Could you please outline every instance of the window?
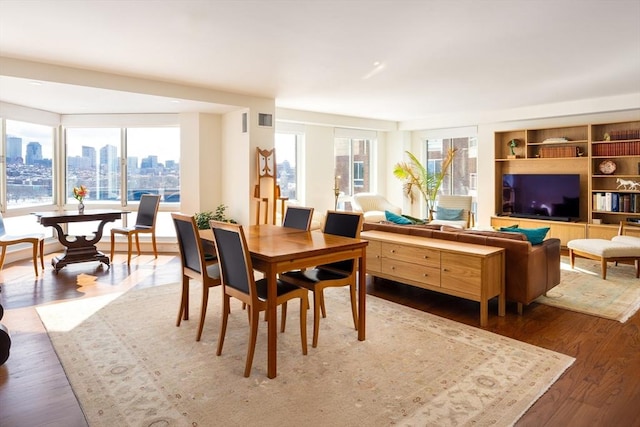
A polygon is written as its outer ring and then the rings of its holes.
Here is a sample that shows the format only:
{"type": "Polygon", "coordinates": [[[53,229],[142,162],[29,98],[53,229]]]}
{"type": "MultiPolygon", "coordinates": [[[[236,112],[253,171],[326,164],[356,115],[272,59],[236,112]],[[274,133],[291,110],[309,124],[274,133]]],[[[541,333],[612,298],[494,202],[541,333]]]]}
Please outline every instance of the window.
{"type": "Polygon", "coordinates": [[[85,201],[86,205],[100,201],[120,201],[120,167],[119,160],[121,156],[121,130],[117,128],[68,128],[66,132],[66,152],[67,156],[66,187],[67,203],[74,203],[73,188],[82,185],[86,186],[89,190],[89,194],[85,201]]]}
{"type": "Polygon", "coordinates": [[[351,196],[357,193],[371,191],[372,186],[371,173],[371,168],[372,160],[371,155],[372,141],[368,139],[343,138],[337,137],[334,142],[336,181],[339,191],[342,195],[351,196]]]}
{"type": "Polygon", "coordinates": [[[290,200],[299,200],[298,189],[298,171],[297,166],[298,146],[302,136],[298,134],[290,133],[275,133],[275,146],[277,178],[277,183],[280,187],[282,197],[286,197],[290,200]]]}
{"type": "Polygon", "coordinates": [[[4,155],[6,160],[3,171],[0,164],[0,177],[2,200],[1,204],[9,210],[22,207],[28,207],[42,205],[52,205],[54,198],[54,178],[53,174],[54,144],[54,127],[11,120],[5,120],[5,140],[4,155]]]}
{"type": "Polygon", "coordinates": [[[180,203],[179,159],[180,143],[180,129],[175,127],[165,128],[126,128],[126,143],[127,153],[126,157],[127,175],[127,201],[139,201],[141,195],[147,193],[158,194],[162,196],[161,200],[166,203],[180,203]]]}
{"type": "MultiPolygon", "coordinates": [[[[477,137],[456,137],[458,138],[430,139],[425,140],[426,148],[426,163],[427,167],[430,172],[439,172],[441,169],[442,161],[449,148],[457,148],[457,152],[452,164],[449,172],[443,181],[440,191],[441,194],[450,195],[469,195],[474,196],[474,201],[477,194],[477,137]]],[[[473,210],[475,211],[475,200],[473,210]]]]}
{"type": "MultiPolygon", "coordinates": [[[[66,129],[65,134],[67,159],[66,196],[67,203],[75,204],[73,197],[73,186],[86,185],[89,189],[89,195],[84,202],[89,210],[92,204],[116,204],[120,206],[129,206],[138,202],[143,193],[161,194],[161,205],[156,224],[157,236],[173,236],[175,233],[169,212],[161,212],[163,205],[180,202],[179,158],[180,146],[180,129],[176,127],[132,128],[71,128],[66,129]]],[[[105,232],[112,227],[120,224],[110,223],[105,227],[105,232]]],[[[136,218],[133,212],[126,220],[132,221],[136,218]]]]}

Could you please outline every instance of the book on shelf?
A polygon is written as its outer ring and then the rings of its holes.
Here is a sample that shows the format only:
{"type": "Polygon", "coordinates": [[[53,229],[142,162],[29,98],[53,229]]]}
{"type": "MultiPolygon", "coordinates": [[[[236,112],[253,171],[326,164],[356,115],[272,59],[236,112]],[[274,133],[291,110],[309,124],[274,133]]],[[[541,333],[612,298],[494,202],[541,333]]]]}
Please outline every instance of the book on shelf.
{"type": "Polygon", "coordinates": [[[540,158],[558,158],[573,157],[577,157],[579,151],[577,146],[553,146],[551,147],[540,147],[539,152],[540,158]]]}
{"type": "Polygon", "coordinates": [[[594,144],[592,148],[592,154],[595,156],[611,156],[640,155],[640,140],[636,141],[632,141],[610,142],[594,144]]]}

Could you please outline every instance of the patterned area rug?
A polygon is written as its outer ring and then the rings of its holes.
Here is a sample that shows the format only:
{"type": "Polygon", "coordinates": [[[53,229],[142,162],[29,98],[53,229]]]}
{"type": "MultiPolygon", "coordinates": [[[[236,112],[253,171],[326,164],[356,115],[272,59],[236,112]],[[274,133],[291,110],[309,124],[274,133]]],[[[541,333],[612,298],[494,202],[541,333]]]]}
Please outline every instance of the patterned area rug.
{"type": "MultiPolygon", "coordinates": [[[[253,425],[272,426],[304,425],[349,426],[376,425],[511,426],[555,381],[574,362],[573,358],[370,296],[367,300],[367,340],[359,343],[351,318],[347,291],[337,288],[326,290],[327,318],[322,319],[318,348],[309,347],[308,356],[301,355],[297,304],[290,303],[286,332],[278,335],[278,376],[271,380],[266,377],[266,324],[261,323],[251,378],[243,378],[248,332],[247,314],[233,304],[222,356],[215,356],[219,324],[220,288],[212,288],[208,317],[201,342],[195,341],[198,312],[198,285],[193,288],[191,318],[179,327],[175,327],[180,287],[176,284],[38,307],[38,311],[75,392],[91,426],[203,426],[214,425],[237,426],[253,425]]],[[[309,339],[313,327],[309,313],[309,339]]]]}
{"type": "Polygon", "coordinates": [[[640,307],[640,279],[635,278],[635,266],[627,264],[620,264],[616,266],[610,262],[607,268],[607,280],[602,280],[600,262],[582,258],[575,258],[575,268],[571,270],[569,258],[563,255],[561,262],[561,283],[548,292],[546,296],[539,297],[536,302],[569,310],[623,322],[629,319],[640,307]]]}

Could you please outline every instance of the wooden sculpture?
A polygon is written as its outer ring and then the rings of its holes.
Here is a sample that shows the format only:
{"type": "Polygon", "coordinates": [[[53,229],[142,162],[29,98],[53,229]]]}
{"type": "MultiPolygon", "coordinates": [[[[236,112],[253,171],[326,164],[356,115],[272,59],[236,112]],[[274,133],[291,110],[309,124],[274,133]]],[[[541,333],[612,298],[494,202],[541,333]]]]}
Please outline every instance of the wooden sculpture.
{"type": "Polygon", "coordinates": [[[257,203],[256,220],[256,224],[267,223],[275,224],[276,212],[276,203],[280,200],[280,205],[281,213],[284,213],[284,202],[289,198],[281,197],[280,187],[277,184],[275,149],[267,150],[256,148],[257,182],[254,189],[254,197],[257,203]],[[261,220],[261,209],[264,204],[263,217],[261,220]]]}

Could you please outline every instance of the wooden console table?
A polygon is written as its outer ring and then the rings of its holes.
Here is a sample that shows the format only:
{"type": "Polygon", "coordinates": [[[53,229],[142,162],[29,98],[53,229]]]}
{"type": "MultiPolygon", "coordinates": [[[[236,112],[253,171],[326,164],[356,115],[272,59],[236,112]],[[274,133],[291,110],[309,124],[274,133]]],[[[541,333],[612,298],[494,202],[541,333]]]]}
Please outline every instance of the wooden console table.
{"type": "Polygon", "coordinates": [[[56,273],[68,264],[93,261],[98,261],[110,266],[110,260],[108,256],[97,250],[96,245],[102,237],[104,227],[107,222],[111,222],[121,218],[123,213],[129,213],[126,211],[114,210],[102,210],[98,211],[87,211],[82,214],[70,211],[59,213],[53,212],[33,213],[38,218],[38,222],[44,226],[50,226],[56,229],[59,242],[65,247],[65,251],[63,255],[54,257],[51,262],[54,268],[56,273]],[[92,237],[88,236],[70,236],[63,231],[61,224],[77,222],[89,222],[91,221],[100,221],[97,230],[92,237]]]}
{"type": "Polygon", "coordinates": [[[505,257],[503,248],[472,244],[415,236],[373,230],[361,232],[361,238],[369,241],[367,252],[367,274],[431,290],[480,302],[480,326],[486,326],[488,319],[488,300],[498,296],[498,316],[505,316],[505,288],[504,269],[505,257]]]}

